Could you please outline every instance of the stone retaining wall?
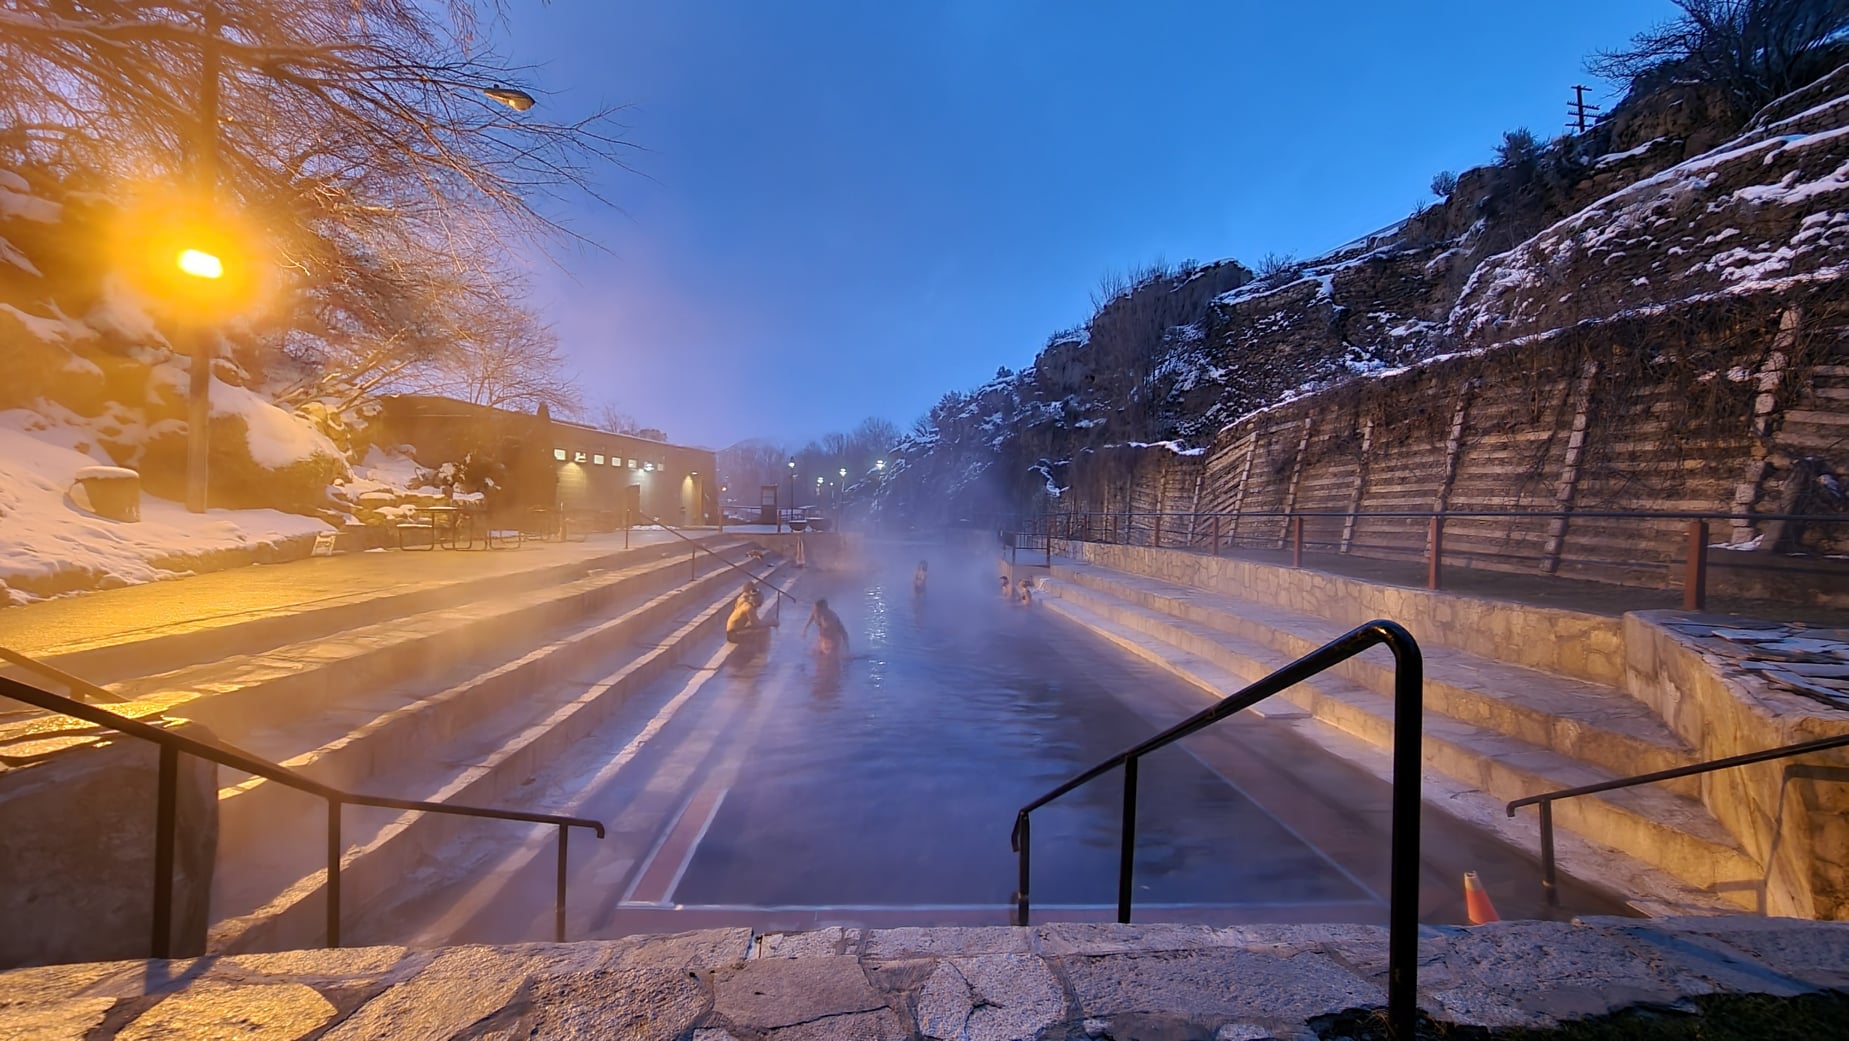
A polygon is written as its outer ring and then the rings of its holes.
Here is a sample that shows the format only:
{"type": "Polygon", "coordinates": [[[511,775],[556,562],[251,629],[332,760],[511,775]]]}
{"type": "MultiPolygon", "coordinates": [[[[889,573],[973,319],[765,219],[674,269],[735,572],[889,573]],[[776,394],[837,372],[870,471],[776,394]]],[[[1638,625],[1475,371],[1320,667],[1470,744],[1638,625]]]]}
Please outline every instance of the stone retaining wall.
{"type": "Polygon", "coordinates": [[[1625,669],[1622,620],[1606,616],[1369,582],[1323,572],[1178,551],[1099,543],[1061,542],[1061,549],[1082,561],[1216,591],[1355,626],[1383,616],[1402,623],[1421,640],[1549,672],[1615,686],[1624,684],[1625,669]]]}
{"type": "MultiPolygon", "coordinates": [[[[1840,750],[1793,760],[1775,761],[1709,773],[1701,777],[1701,800],[1764,868],[1762,909],[1769,914],[1849,920],[1849,785],[1849,755],[1840,750]]],[[[1669,628],[1685,616],[1672,612],[1638,612],[1624,616],[1625,687],[1655,711],[1704,761],[1849,733],[1849,714],[1778,688],[1703,647],[1706,642],[1669,628]]]]}
{"type": "MultiPolygon", "coordinates": [[[[1264,1038],[1383,1038],[1386,931],[1367,926],[1201,926],[1054,924],[1031,928],[844,930],[758,936],[743,928],[570,944],[412,950],[378,948],[65,966],[0,973],[0,1031],[12,1037],[121,1041],[173,1037],[238,1037],[247,1041],[374,1041],[379,1038],[673,1041],[839,1041],[1185,1038],[1248,1041],[1264,1038]]],[[[1610,919],[1422,929],[1419,974],[1421,1008],[1432,1020],[1487,1036],[1572,1025],[1578,1038],[1633,1037],[1638,1025],[1733,1032],[1730,1036],[1829,1036],[1849,1014],[1849,924],[1706,918],[1650,921],[1610,919]]]]}

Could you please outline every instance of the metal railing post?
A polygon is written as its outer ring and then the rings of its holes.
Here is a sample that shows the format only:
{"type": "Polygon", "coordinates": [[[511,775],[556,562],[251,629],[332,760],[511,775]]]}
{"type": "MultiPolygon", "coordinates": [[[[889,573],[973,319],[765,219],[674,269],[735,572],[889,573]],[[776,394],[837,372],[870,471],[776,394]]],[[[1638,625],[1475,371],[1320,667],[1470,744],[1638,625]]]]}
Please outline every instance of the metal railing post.
{"type": "Polygon", "coordinates": [[[1128,924],[1131,920],[1138,777],[1138,758],[1130,757],[1124,764],[1124,781],[1123,804],[1120,840],[1120,856],[1118,890],[1118,923],[1128,924]]]}
{"type": "Polygon", "coordinates": [[[1216,556],[1220,555],[1220,543],[1221,539],[1220,518],[1216,513],[1212,518],[1212,532],[1211,555],[1216,556]]]}
{"type": "Polygon", "coordinates": [[[1302,568],[1303,564],[1304,534],[1304,517],[1294,514],[1291,519],[1292,525],[1292,568],[1302,568]]]}
{"type": "Polygon", "coordinates": [[[1687,531],[1687,559],[1683,581],[1683,609],[1690,611],[1699,611],[1705,609],[1707,570],[1707,550],[1709,531],[1707,522],[1703,520],[1689,520],[1687,531]]]}
{"type": "Polygon", "coordinates": [[[696,581],[698,576],[697,568],[698,560],[698,547],[696,545],[690,549],[690,581],[696,581]]]}
{"type": "Polygon", "coordinates": [[[1030,903],[1030,855],[1031,843],[1030,820],[1026,812],[1017,816],[1015,835],[1016,850],[1018,854],[1018,887],[1015,895],[1017,926],[1029,925],[1030,903]]]}
{"type": "Polygon", "coordinates": [[[174,863],[176,840],[177,763],[179,751],[170,745],[159,745],[154,861],[154,886],[150,949],[152,958],[163,959],[171,956],[174,863]]]}
{"type": "Polygon", "coordinates": [[[1551,908],[1557,907],[1559,902],[1556,881],[1556,873],[1552,805],[1552,801],[1543,801],[1539,806],[1540,846],[1542,865],[1542,884],[1547,905],[1551,908]]]}
{"type": "Polygon", "coordinates": [[[1423,656],[1413,638],[1400,625],[1376,622],[1373,627],[1384,635],[1395,658],[1390,841],[1388,1024],[1395,1041],[1414,1041],[1417,1022],[1418,918],[1422,765],[1423,656]]]}
{"type": "Polygon", "coordinates": [[[1444,520],[1442,516],[1433,516],[1430,521],[1429,539],[1430,543],[1428,566],[1427,588],[1433,590],[1442,589],[1443,526],[1444,520]]]}
{"type": "Polygon", "coordinates": [[[341,801],[331,797],[327,799],[327,863],[325,889],[326,893],[326,916],[327,948],[340,947],[341,904],[340,882],[342,845],[340,836],[341,828],[341,801]]]}
{"type": "Polygon", "coordinates": [[[567,867],[569,824],[560,824],[559,831],[555,910],[555,942],[563,943],[565,939],[565,916],[567,885],[567,867]]]}

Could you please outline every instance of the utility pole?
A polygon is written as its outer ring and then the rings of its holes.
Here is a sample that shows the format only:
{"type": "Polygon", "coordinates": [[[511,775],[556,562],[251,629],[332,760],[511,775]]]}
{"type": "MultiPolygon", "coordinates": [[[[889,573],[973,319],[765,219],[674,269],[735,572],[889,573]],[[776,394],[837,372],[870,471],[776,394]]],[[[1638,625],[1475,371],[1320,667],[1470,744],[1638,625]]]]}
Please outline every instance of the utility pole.
{"type": "MultiPolygon", "coordinates": [[[[205,513],[208,504],[209,394],[213,348],[217,333],[215,325],[196,324],[191,331],[191,362],[189,375],[186,504],[191,513],[205,513]]],[[[201,44],[202,75],[199,124],[192,155],[194,180],[204,209],[209,213],[217,182],[217,128],[219,120],[220,84],[219,24],[217,0],[207,0],[203,7],[204,35],[201,44]]]]}
{"type": "Polygon", "coordinates": [[[1589,115],[1600,111],[1599,106],[1585,103],[1585,94],[1588,87],[1576,84],[1571,88],[1575,93],[1575,98],[1569,102],[1567,127],[1583,134],[1594,119],[1589,120],[1589,115]]]}

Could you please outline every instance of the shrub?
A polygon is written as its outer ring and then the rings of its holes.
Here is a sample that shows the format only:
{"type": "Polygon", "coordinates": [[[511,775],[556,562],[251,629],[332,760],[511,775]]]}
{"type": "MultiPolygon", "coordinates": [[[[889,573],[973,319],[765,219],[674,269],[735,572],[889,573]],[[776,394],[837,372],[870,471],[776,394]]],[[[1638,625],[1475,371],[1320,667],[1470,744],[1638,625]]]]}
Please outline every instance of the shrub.
{"type": "Polygon", "coordinates": [[[1452,171],[1444,170],[1434,175],[1430,183],[1430,189],[1432,194],[1440,198],[1449,198],[1457,188],[1458,176],[1452,171]]]}
{"type": "Polygon", "coordinates": [[[1506,168],[1516,168],[1532,166],[1538,158],[1540,151],[1539,142],[1533,133],[1524,127],[1504,132],[1502,142],[1496,147],[1497,165],[1506,168]]]}
{"type": "Polygon", "coordinates": [[[1302,265],[1290,254],[1267,253],[1259,262],[1256,269],[1257,278],[1268,285],[1275,286],[1281,285],[1295,278],[1302,269],[1302,265]]]}

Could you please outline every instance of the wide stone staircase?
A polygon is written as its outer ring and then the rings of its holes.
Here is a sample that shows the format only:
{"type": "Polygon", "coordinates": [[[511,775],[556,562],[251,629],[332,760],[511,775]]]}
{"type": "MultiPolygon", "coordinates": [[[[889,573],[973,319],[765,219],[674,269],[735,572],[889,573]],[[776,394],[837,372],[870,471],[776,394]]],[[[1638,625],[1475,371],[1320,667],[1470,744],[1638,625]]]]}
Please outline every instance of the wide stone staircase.
{"type": "MultiPolygon", "coordinates": [[[[536,777],[616,716],[628,701],[673,680],[688,659],[711,659],[744,571],[775,581],[781,561],[746,539],[705,534],[698,551],[679,541],[595,555],[533,570],[400,591],[373,590],[287,615],[159,634],[141,643],[89,651],[76,663],[104,681],[118,668],[125,677],[110,688],[132,702],[117,708],[139,717],[159,713],[203,723],[216,740],[331,786],[370,795],[538,812],[536,777]]],[[[325,941],[327,810],[324,800],[270,780],[221,768],[208,951],[233,952],[320,946],[325,941]]],[[[395,906],[421,895],[410,879],[453,857],[457,838],[484,824],[516,838],[528,825],[349,805],[341,811],[341,899],[349,923],[390,919],[395,906]]]]}
{"type": "MultiPolygon", "coordinates": [[[[1423,746],[1427,775],[1448,779],[1449,797],[1427,802],[1483,820],[1491,807],[1515,798],[1695,763],[1694,753],[1656,715],[1622,689],[1524,667],[1446,646],[1444,633],[1416,632],[1425,654],[1423,746]]],[[[1347,625],[1229,593],[1055,556],[1045,588],[1047,607],[1217,697],[1231,693],[1344,633],[1347,625]]],[[[1756,908],[1763,871],[1698,800],[1692,781],[1631,788],[1559,802],[1555,807],[1556,824],[1597,851],[1598,871],[1610,884],[1612,861],[1629,862],[1617,875],[1650,879],[1656,893],[1619,892],[1640,908],[1658,913],[1756,908]]],[[[1271,717],[1317,724],[1384,751],[1391,742],[1393,668],[1385,656],[1363,655],[1298,686],[1252,710],[1271,717]]],[[[1570,872],[1575,859],[1563,850],[1563,864],[1570,872]]]]}

